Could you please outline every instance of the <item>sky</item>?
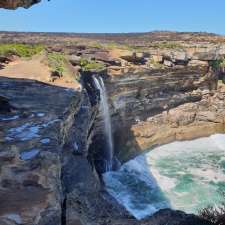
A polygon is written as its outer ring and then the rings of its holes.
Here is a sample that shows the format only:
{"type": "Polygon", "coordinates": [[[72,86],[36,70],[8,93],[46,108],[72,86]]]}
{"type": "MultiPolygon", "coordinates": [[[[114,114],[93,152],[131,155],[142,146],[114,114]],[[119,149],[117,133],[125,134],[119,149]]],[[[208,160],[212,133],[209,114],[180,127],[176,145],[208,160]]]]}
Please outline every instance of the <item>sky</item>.
{"type": "Polygon", "coordinates": [[[110,33],[144,32],[155,31],[198,31],[215,33],[220,34],[225,34],[225,0],[49,0],[42,0],[42,3],[35,5],[28,10],[21,8],[15,11],[0,9],[0,31],[7,31],[62,32],[71,32],[110,33]]]}

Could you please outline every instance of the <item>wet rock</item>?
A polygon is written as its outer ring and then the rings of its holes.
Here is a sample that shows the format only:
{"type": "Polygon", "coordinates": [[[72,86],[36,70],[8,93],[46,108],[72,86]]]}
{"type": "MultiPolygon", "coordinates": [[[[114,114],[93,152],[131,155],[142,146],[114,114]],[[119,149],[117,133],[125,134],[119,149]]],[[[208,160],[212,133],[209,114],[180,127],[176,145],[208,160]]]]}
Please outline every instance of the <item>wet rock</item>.
{"type": "Polygon", "coordinates": [[[11,106],[9,102],[9,99],[5,97],[1,96],[0,97],[0,113],[5,113],[3,114],[11,112],[14,107],[11,106]]]}
{"type": "Polygon", "coordinates": [[[4,78],[0,77],[0,94],[5,96],[3,100],[10,99],[11,103],[19,108],[19,116],[12,119],[14,115],[9,115],[6,120],[2,117],[0,125],[0,157],[1,161],[0,166],[0,224],[23,224],[28,225],[32,224],[39,225],[46,225],[48,224],[61,225],[61,215],[62,211],[61,204],[63,197],[60,173],[62,168],[61,157],[61,151],[69,136],[69,126],[73,126],[68,121],[72,118],[79,108],[80,94],[75,91],[69,91],[64,88],[48,85],[40,82],[29,80],[4,78]],[[45,141],[47,136],[50,141],[45,141]],[[6,137],[10,138],[10,142],[6,137]]]}
{"type": "Polygon", "coordinates": [[[34,158],[36,157],[34,156],[37,156],[40,151],[41,150],[35,149],[31,149],[33,150],[25,151],[21,152],[20,157],[22,160],[30,160],[34,158]]]}

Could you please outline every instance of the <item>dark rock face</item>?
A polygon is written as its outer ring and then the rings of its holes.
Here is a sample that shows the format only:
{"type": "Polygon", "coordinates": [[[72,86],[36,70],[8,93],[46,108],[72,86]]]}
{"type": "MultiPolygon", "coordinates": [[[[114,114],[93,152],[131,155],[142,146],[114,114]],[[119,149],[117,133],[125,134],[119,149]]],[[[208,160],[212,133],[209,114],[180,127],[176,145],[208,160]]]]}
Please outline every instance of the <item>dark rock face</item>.
{"type": "MultiPolygon", "coordinates": [[[[7,114],[1,111],[0,122],[0,157],[1,161],[0,168],[0,224],[31,224],[46,225],[52,224],[56,225],[61,224],[61,216],[62,212],[61,203],[64,198],[63,190],[61,184],[61,159],[62,151],[67,139],[69,127],[71,126],[71,118],[77,111],[79,107],[80,93],[73,90],[47,85],[36,81],[20,79],[9,79],[1,77],[0,87],[0,95],[4,94],[5,98],[16,108],[12,111],[8,110],[7,114]],[[57,103],[53,100],[57,98],[57,103]]],[[[9,107],[5,99],[1,101],[7,109],[9,107]]]]}
{"type": "Polygon", "coordinates": [[[13,108],[10,104],[8,99],[2,96],[0,96],[0,113],[7,113],[11,112],[11,111],[13,108]]]}
{"type": "Polygon", "coordinates": [[[31,6],[40,2],[42,1],[40,0],[0,0],[0,8],[13,9],[15,9],[19,7],[29,8],[31,6]]]}

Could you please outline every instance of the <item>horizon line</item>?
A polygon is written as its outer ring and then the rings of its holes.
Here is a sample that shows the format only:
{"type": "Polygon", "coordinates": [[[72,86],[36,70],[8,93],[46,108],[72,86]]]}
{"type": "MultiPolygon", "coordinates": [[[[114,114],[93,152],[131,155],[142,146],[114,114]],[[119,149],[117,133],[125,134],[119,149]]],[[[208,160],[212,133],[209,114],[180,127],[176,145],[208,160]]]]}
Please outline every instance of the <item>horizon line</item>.
{"type": "Polygon", "coordinates": [[[8,30],[0,30],[0,32],[4,32],[9,33],[13,32],[14,33],[44,33],[61,34],[82,34],[86,35],[91,34],[103,35],[112,34],[116,35],[117,34],[141,34],[158,33],[181,33],[179,34],[185,33],[183,34],[187,33],[191,34],[192,33],[201,34],[205,34],[219,36],[225,36],[225,34],[213,33],[214,32],[200,31],[183,31],[165,30],[157,30],[147,31],[139,32],[141,31],[135,32],[136,31],[128,32],[77,32],[59,31],[26,31],[8,30]]]}

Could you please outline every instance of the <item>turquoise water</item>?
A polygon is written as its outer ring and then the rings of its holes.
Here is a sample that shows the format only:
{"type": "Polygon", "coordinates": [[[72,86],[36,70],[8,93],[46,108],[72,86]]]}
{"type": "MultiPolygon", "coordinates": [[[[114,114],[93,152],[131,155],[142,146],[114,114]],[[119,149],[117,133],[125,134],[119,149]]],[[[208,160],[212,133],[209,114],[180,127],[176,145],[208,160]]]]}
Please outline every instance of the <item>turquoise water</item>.
{"type": "Polygon", "coordinates": [[[169,207],[174,209],[181,210],[190,213],[196,213],[201,209],[210,205],[214,205],[218,204],[223,200],[222,193],[225,192],[225,135],[218,134],[207,138],[203,138],[191,141],[180,142],[176,142],[159,147],[130,161],[123,165],[119,171],[111,172],[104,174],[104,179],[108,192],[121,204],[125,206],[130,213],[134,215],[137,219],[141,219],[154,213],[160,209],[169,207]]]}

